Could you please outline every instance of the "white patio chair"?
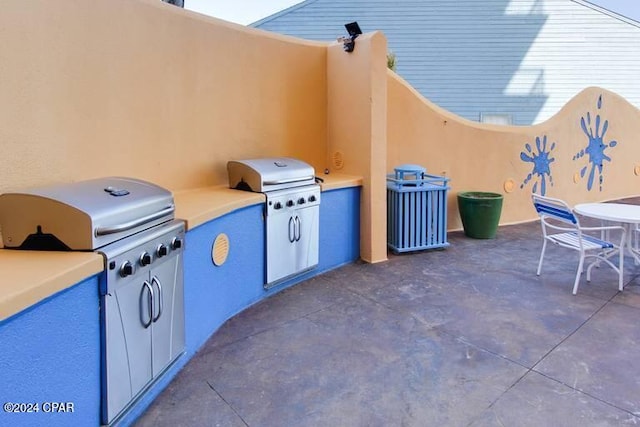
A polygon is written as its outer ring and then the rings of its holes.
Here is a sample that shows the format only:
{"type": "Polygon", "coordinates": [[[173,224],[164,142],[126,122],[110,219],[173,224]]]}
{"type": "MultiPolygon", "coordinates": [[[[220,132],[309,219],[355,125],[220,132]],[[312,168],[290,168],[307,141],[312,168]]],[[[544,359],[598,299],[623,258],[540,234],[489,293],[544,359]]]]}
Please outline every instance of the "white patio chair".
{"type": "Polygon", "coordinates": [[[563,200],[532,194],[533,204],[541,220],[543,239],[543,245],[536,275],[540,275],[547,243],[550,242],[579,252],[579,262],[573,289],[573,295],[577,293],[580,278],[586,258],[594,258],[593,262],[587,267],[587,281],[590,281],[591,268],[602,261],[609,265],[618,273],[619,279],[618,290],[623,291],[623,251],[625,235],[625,229],[620,226],[581,227],[579,220],[571,208],[563,200]],[[620,243],[616,245],[608,241],[584,233],[585,231],[592,232],[609,232],[618,229],[621,233],[620,243]],[[619,261],[617,266],[608,259],[617,254],[619,261]]]}

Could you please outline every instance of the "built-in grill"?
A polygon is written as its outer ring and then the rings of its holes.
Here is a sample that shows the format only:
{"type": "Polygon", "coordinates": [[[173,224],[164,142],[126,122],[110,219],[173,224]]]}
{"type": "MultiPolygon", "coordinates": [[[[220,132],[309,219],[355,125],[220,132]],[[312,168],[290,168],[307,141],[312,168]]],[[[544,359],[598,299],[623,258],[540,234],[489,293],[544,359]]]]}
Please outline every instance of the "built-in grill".
{"type": "Polygon", "coordinates": [[[319,224],[320,186],[316,184],[314,168],[308,164],[299,160],[290,158],[263,158],[228,162],[229,183],[231,188],[264,193],[266,197],[265,215],[266,219],[266,257],[265,288],[267,289],[312,269],[318,265],[319,251],[319,224]]]}
{"type": "Polygon", "coordinates": [[[184,350],[185,337],[184,328],[183,259],[185,226],[183,221],[174,219],[174,202],[171,192],[156,185],[136,179],[112,177],[33,189],[0,195],[0,225],[5,248],[36,250],[68,250],[97,251],[103,255],[105,268],[99,282],[102,354],[102,424],[111,424],[151,385],[184,350]]]}

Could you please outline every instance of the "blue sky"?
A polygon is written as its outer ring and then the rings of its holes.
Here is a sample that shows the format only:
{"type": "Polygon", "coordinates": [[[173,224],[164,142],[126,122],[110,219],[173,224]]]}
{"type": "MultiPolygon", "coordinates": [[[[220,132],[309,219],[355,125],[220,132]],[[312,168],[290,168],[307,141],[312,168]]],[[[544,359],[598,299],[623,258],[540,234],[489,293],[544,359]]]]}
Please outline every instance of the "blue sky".
{"type": "Polygon", "coordinates": [[[589,2],[598,5],[611,11],[615,12],[633,19],[640,22],[640,1],[636,0],[589,0],[589,2]]]}
{"type": "MultiPolygon", "coordinates": [[[[204,14],[217,17],[229,21],[246,25],[286,8],[301,2],[300,0],[185,0],[185,8],[204,14]]],[[[589,0],[589,2],[633,19],[640,22],[640,0],[589,0]]]]}

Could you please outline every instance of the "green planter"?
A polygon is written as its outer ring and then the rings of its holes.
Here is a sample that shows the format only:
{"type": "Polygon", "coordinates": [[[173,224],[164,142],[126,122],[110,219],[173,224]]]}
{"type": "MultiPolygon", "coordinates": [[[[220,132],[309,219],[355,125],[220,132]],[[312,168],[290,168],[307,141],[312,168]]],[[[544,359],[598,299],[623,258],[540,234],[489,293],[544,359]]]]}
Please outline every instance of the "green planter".
{"type": "Polygon", "coordinates": [[[495,237],[499,222],[502,207],[503,197],[501,194],[485,192],[461,192],[457,196],[459,211],[464,230],[466,236],[479,239],[490,239],[495,237]]]}

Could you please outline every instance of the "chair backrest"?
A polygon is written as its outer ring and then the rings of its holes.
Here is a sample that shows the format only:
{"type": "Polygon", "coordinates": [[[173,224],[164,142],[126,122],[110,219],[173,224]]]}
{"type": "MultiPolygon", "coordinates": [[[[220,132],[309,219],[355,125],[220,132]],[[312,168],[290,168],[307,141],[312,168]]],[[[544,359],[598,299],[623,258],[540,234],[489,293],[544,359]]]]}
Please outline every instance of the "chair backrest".
{"type": "Polygon", "coordinates": [[[541,219],[549,218],[573,225],[574,227],[579,228],[579,223],[578,219],[569,205],[565,202],[559,199],[552,198],[536,194],[532,194],[532,198],[534,206],[541,219]]]}

